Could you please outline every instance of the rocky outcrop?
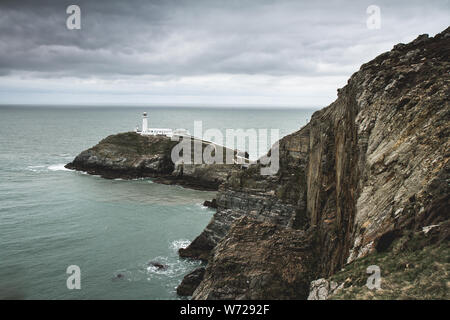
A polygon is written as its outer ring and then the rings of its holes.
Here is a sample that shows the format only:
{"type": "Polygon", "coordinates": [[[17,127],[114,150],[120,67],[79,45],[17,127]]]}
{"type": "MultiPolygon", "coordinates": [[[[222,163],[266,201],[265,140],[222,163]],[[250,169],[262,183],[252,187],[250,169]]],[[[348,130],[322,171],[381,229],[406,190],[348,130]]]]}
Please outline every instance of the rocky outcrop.
{"type": "Polygon", "coordinates": [[[247,216],[259,221],[264,221],[287,227],[291,227],[303,223],[306,218],[305,211],[305,186],[297,181],[304,178],[305,163],[304,159],[307,149],[305,145],[308,130],[306,129],[283,138],[279,143],[280,163],[280,169],[276,176],[260,176],[261,165],[255,165],[245,170],[234,170],[226,181],[220,186],[217,198],[217,211],[203,232],[186,248],[179,249],[179,253],[181,257],[193,258],[207,261],[213,248],[226,235],[234,221],[243,216],[247,216]]]}
{"type": "MultiPolygon", "coordinates": [[[[145,177],[151,177],[156,182],[168,184],[179,184],[196,189],[217,190],[218,186],[225,181],[231,170],[240,166],[236,164],[207,164],[203,163],[195,164],[193,160],[194,152],[191,163],[174,163],[171,158],[172,149],[179,143],[166,136],[145,136],[132,132],[128,132],[109,136],[101,141],[95,146],[80,153],[71,163],[67,164],[66,168],[84,171],[90,174],[99,175],[105,178],[120,178],[129,179],[145,177]]],[[[225,156],[228,149],[202,141],[202,152],[207,146],[212,145],[216,148],[223,148],[222,152],[225,156]]],[[[199,142],[201,140],[191,139],[192,146],[195,141],[199,142]]],[[[236,151],[230,151],[236,155],[236,151]]]]}
{"type": "Polygon", "coordinates": [[[170,159],[170,150],[177,144],[164,136],[142,136],[132,132],[128,132],[109,136],[101,141],[95,146],[82,152],[70,163],[65,166],[70,169],[81,170],[91,174],[100,175],[105,178],[134,178],[148,176],[167,175],[171,174],[174,169],[174,165],[170,159]]]}
{"type": "Polygon", "coordinates": [[[314,242],[304,237],[308,236],[303,231],[283,228],[271,223],[256,221],[245,216],[236,221],[224,240],[217,245],[206,270],[203,280],[193,295],[193,299],[306,299],[305,293],[309,287],[309,281],[314,277],[314,270],[311,270],[313,256],[311,247],[314,242]]]}
{"type": "Polygon", "coordinates": [[[203,279],[205,271],[205,267],[199,267],[194,270],[185,276],[184,278],[178,287],[177,287],[176,291],[179,296],[192,296],[193,293],[203,279]]]}
{"type": "Polygon", "coordinates": [[[214,209],[217,209],[217,200],[215,199],[210,200],[212,201],[206,200],[204,201],[203,206],[214,209]]]}
{"type": "Polygon", "coordinates": [[[327,279],[321,278],[322,279],[318,279],[311,282],[309,295],[308,296],[308,300],[326,300],[335,292],[341,289],[337,282],[333,281],[328,281],[327,279]]]}
{"type": "Polygon", "coordinates": [[[224,190],[219,193],[217,200],[217,211],[210,222],[201,234],[186,248],[179,249],[179,253],[181,257],[193,258],[207,261],[211,251],[222,238],[226,235],[234,221],[238,218],[244,216],[248,216],[253,218],[258,221],[266,221],[285,226],[292,225],[292,212],[296,208],[292,205],[286,204],[276,197],[269,190],[268,192],[255,190],[251,193],[247,193],[242,191],[224,190]]]}
{"type": "MultiPolygon", "coordinates": [[[[309,123],[298,131],[282,139],[279,144],[280,169],[275,176],[263,176],[259,174],[260,165],[232,173],[219,190],[217,212],[203,232],[189,247],[180,251],[180,256],[209,260],[204,279],[194,294],[196,299],[247,298],[307,298],[310,289],[299,278],[312,280],[310,270],[314,270],[314,278],[326,278],[336,273],[348,264],[380,251],[389,250],[391,244],[406,233],[448,221],[449,194],[450,78],[450,28],[432,38],[424,34],[409,44],[400,44],[361,67],[338,92],[338,99],[327,107],[314,113],[309,123]],[[288,278],[281,275],[273,266],[282,260],[271,256],[276,251],[269,240],[273,236],[276,240],[276,248],[285,256],[299,261],[288,278]],[[267,227],[278,230],[268,232],[267,227]],[[313,254],[315,259],[309,259],[309,254],[313,254]],[[307,254],[302,248],[310,248],[307,254]]],[[[448,246],[448,240],[443,240],[438,246],[448,246]]],[[[441,230],[436,237],[446,239],[441,230]]]]}

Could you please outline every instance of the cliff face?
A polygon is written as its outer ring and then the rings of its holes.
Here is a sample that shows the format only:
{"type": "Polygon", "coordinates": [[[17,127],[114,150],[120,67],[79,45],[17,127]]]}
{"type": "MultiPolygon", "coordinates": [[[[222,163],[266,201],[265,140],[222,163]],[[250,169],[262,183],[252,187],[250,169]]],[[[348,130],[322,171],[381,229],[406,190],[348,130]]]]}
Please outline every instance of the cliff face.
{"type": "Polygon", "coordinates": [[[71,169],[82,170],[92,174],[97,174],[107,178],[133,178],[163,174],[169,174],[174,170],[174,166],[170,158],[170,151],[177,143],[164,136],[142,136],[133,132],[128,132],[109,136],[101,141],[95,146],[80,153],[71,163],[65,166],[71,169]]]}
{"type": "Polygon", "coordinates": [[[260,222],[244,217],[238,219],[226,236],[214,249],[214,253],[206,270],[203,280],[193,295],[197,299],[305,299],[308,288],[313,258],[313,242],[304,231],[283,228],[271,223],[260,222]]]}
{"type": "MultiPolygon", "coordinates": [[[[315,113],[308,124],[300,130],[282,139],[279,144],[280,158],[280,170],[276,176],[259,176],[259,166],[253,166],[243,171],[235,171],[219,189],[217,212],[203,233],[187,248],[179,251],[182,256],[209,260],[203,280],[193,295],[193,299],[223,298],[307,298],[310,288],[304,284],[316,278],[331,276],[347,264],[369,255],[390,250],[394,241],[422,231],[424,227],[435,225],[440,246],[448,246],[449,164],[449,134],[450,28],[432,38],[423,35],[407,45],[400,44],[361,67],[338,92],[338,99],[329,106],[315,113]]],[[[425,241],[423,248],[434,243],[425,241]]]]}
{"type": "MultiPolygon", "coordinates": [[[[192,157],[192,164],[182,163],[175,164],[171,158],[172,149],[179,143],[165,136],[143,136],[133,132],[128,132],[109,136],[101,141],[95,146],[82,152],[70,163],[65,166],[70,169],[78,170],[108,178],[121,178],[128,179],[146,177],[154,178],[155,182],[170,184],[179,184],[198,189],[217,190],[218,186],[225,181],[230,171],[239,165],[230,164],[195,164],[192,157]]],[[[195,140],[202,143],[202,151],[211,144],[199,140],[195,140]]],[[[214,148],[221,148],[225,158],[227,149],[214,144],[214,148]]],[[[194,138],[190,142],[193,151],[194,138]]]]}

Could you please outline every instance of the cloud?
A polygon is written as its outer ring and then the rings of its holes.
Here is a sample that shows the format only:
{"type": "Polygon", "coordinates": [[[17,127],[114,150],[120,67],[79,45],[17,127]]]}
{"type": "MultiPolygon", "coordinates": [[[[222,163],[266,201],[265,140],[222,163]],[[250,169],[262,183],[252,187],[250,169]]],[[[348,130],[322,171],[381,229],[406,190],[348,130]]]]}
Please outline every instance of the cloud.
{"type": "MultiPolygon", "coordinates": [[[[366,27],[366,9],[372,1],[331,1],[315,3],[308,1],[219,1],[209,0],[175,1],[117,1],[75,1],[81,8],[82,30],[68,30],[65,25],[67,5],[73,4],[65,1],[15,1],[3,0],[0,4],[0,84],[6,92],[7,83],[15,83],[18,88],[25,83],[44,93],[54,83],[51,78],[67,84],[66,93],[72,95],[70,83],[76,79],[95,80],[90,89],[107,97],[98,83],[115,90],[117,81],[126,81],[133,88],[143,88],[139,95],[149,97],[155,90],[168,97],[186,89],[195,96],[210,96],[211,90],[206,93],[204,84],[197,84],[198,78],[213,86],[219,86],[230,95],[237,94],[240,88],[245,88],[261,97],[285,80],[301,85],[300,79],[310,79],[308,83],[316,83],[313,96],[320,88],[321,79],[334,79],[334,90],[327,88],[322,92],[328,101],[333,98],[337,87],[361,65],[398,42],[411,40],[421,33],[437,33],[446,27],[449,10],[448,1],[407,1],[401,2],[377,1],[382,13],[382,29],[369,31],[366,27]]],[[[15,96],[3,93],[0,97],[6,101],[15,101],[15,96]]],[[[306,92],[298,87],[297,104],[306,92]]]]}

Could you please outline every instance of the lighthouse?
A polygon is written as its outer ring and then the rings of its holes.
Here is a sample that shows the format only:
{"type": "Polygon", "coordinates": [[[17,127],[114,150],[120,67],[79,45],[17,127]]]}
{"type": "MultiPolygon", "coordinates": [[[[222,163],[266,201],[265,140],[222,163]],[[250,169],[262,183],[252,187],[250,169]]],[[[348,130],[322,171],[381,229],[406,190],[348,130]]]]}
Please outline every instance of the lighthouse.
{"type": "Polygon", "coordinates": [[[172,137],[173,133],[172,129],[164,128],[149,128],[148,125],[147,112],[143,112],[142,125],[142,130],[139,130],[138,126],[137,128],[136,126],[135,132],[140,134],[143,135],[155,135],[153,136],[160,135],[172,137]]]}
{"type": "Polygon", "coordinates": [[[142,126],[142,132],[145,133],[148,131],[148,126],[147,113],[145,112],[143,113],[142,126]]]}

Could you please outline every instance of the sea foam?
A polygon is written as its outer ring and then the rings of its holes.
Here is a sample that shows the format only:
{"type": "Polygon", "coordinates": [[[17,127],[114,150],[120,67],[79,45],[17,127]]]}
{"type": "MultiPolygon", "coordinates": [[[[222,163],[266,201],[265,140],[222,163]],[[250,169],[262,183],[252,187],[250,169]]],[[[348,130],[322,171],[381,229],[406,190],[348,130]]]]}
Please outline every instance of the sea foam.
{"type": "Polygon", "coordinates": [[[72,170],[65,168],[65,164],[54,164],[56,165],[51,165],[47,168],[51,171],[72,171],[72,170]]]}
{"type": "Polygon", "coordinates": [[[191,241],[184,239],[178,239],[180,240],[175,240],[171,242],[170,247],[172,250],[177,251],[181,248],[186,248],[191,242],[191,241]]]}

